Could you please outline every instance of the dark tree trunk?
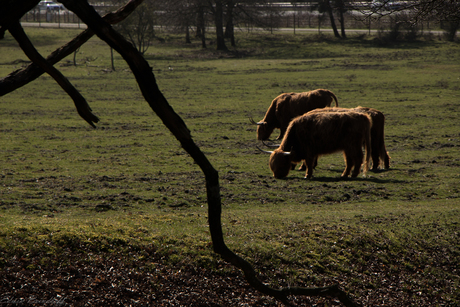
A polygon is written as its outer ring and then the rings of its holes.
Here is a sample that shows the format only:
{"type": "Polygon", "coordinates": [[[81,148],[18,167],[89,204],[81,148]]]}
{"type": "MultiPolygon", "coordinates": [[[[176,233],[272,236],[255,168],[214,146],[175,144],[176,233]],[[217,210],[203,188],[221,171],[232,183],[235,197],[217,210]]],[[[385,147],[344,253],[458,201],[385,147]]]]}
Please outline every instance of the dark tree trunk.
{"type": "Polygon", "coordinates": [[[190,34],[190,30],[188,26],[186,26],[185,32],[186,30],[185,42],[189,44],[190,42],[191,44],[190,34]]]}
{"type": "Polygon", "coordinates": [[[197,17],[197,37],[200,37],[202,42],[202,48],[206,48],[206,41],[205,24],[204,11],[204,7],[200,5],[198,8],[197,17]]]}
{"type": "Polygon", "coordinates": [[[225,38],[226,38],[230,39],[231,45],[232,47],[236,46],[234,34],[233,14],[234,4],[233,0],[229,0],[227,6],[227,10],[226,19],[227,19],[225,31],[225,38]]]}
{"type": "Polygon", "coordinates": [[[334,17],[333,12],[332,5],[331,7],[330,2],[329,0],[325,0],[325,3],[327,11],[328,12],[331,24],[331,26],[333,30],[335,37],[340,38],[342,38],[341,37],[337,29],[337,28],[334,17]]]}
{"type": "Polygon", "coordinates": [[[203,27],[202,30],[202,34],[201,38],[202,44],[202,48],[207,48],[206,41],[206,34],[205,27],[203,27]]]}
{"type": "Polygon", "coordinates": [[[338,8],[339,14],[339,20],[341,28],[341,35],[344,40],[346,38],[345,27],[345,22],[344,13],[346,12],[344,0],[337,0],[336,3],[338,8]]]}
{"type": "Polygon", "coordinates": [[[340,15],[340,19],[341,31],[341,35],[344,40],[346,37],[345,29],[344,18],[343,12],[341,10],[340,15]]]}
{"type": "Polygon", "coordinates": [[[216,0],[215,3],[216,4],[215,9],[215,15],[216,39],[216,49],[219,50],[228,50],[225,43],[223,27],[223,5],[221,0],[216,0]]]}

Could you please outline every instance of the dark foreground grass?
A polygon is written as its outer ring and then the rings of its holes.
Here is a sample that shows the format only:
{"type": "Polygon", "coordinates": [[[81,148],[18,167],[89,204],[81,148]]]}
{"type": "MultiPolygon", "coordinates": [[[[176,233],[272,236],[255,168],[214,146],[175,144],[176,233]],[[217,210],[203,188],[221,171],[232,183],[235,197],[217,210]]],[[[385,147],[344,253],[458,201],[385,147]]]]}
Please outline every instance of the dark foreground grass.
{"type": "MultiPolygon", "coordinates": [[[[459,45],[437,41],[421,41],[384,47],[374,38],[351,38],[344,42],[325,36],[239,34],[238,47],[225,54],[181,43],[180,38],[165,34],[166,43],[152,47],[146,56],[168,101],[184,119],[194,138],[220,174],[225,239],[228,245],[255,265],[264,281],[274,286],[301,285],[310,287],[338,283],[364,306],[456,306],[460,303],[459,282],[460,244],[459,240],[460,206],[458,182],[460,178],[459,82],[459,45]],[[377,108],[386,115],[386,145],[392,159],[390,170],[370,172],[367,178],[339,180],[344,164],[341,154],[322,157],[312,179],[305,181],[303,172],[293,171],[285,180],[276,180],[269,174],[268,157],[256,150],[255,129],[249,122],[248,115],[260,120],[274,97],[285,91],[304,91],[326,87],[338,95],[340,107],[364,106],[377,108]]],[[[47,75],[19,90],[0,98],[0,184],[0,265],[2,272],[0,302],[52,300],[70,305],[137,305],[194,306],[205,300],[204,306],[277,306],[276,302],[248,289],[239,272],[221,261],[213,252],[208,231],[204,179],[199,169],[143,101],[133,77],[121,59],[116,58],[114,71],[110,70],[110,49],[94,38],[77,53],[77,66],[68,65],[74,58],[65,59],[58,67],[84,95],[101,121],[95,131],[78,117],[70,100],[47,75]]],[[[66,30],[29,29],[28,33],[46,55],[78,32],[66,30]]],[[[21,66],[24,58],[8,35],[2,42],[0,70],[2,77],[21,66]]],[[[335,301],[292,298],[295,305],[337,305],[335,301]]]]}

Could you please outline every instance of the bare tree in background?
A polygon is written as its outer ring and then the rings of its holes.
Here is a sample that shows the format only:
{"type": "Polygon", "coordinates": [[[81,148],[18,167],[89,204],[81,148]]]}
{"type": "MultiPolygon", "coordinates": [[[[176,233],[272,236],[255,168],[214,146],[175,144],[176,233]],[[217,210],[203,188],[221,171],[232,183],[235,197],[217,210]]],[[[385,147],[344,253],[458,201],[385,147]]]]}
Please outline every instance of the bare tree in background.
{"type": "Polygon", "coordinates": [[[337,29],[337,27],[335,21],[333,7],[331,1],[332,0],[320,0],[317,5],[317,10],[321,13],[325,12],[328,13],[332,29],[335,37],[340,38],[342,38],[341,37],[337,29]]]}
{"type": "Polygon", "coordinates": [[[213,0],[213,4],[210,7],[211,11],[213,12],[215,24],[216,38],[216,49],[219,50],[223,51],[228,50],[227,45],[226,47],[225,41],[223,25],[223,20],[224,6],[223,1],[225,0],[213,0]]]}
{"type": "Polygon", "coordinates": [[[185,32],[185,39],[187,43],[191,43],[190,34],[190,28],[195,25],[196,29],[196,36],[201,38],[202,42],[202,47],[206,49],[206,31],[207,17],[212,15],[216,36],[216,50],[227,50],[224,33],[223,26],[225,3],[221,0],[215,0],[211,1],[205,0],[168,0],[161,3],[164,23],[172,28],[181,32],[185,32]]]}
{"type": "MultiPolygon", "coordinates": [[[[144,0],[140,7],[136,10],[125,20],[114,26],[117,31],[128,39],[142,55],[147,51],[155,37],[155,33],[156,15],[155,17],[156,5],[155,0],[144,0]]],[[[122,0],[114,0],[119,7],[124,1],[122,0]]]]}
{"type": "Polygon", "coordinates": [[[456,33],[460,27],[460,1],[456,0],[420,0],[408,8],[413,10],[413,18],[414,22],[426,20],[437,20],[446,33],[446,38],[451,41],[455,41],[456,33]]]}
{"type": "Polygon", "coordinates": [[[196,36],[201,38],[202,44],[202,48],[206,48],[206,8],[200,0],[198,0],[199,2],[197,5],[196,26],[196,36]]]}
{"type": "Polygon", "coordinates": [[[196,21],[196,17],[198,13],[198,7],[200,0],[167,0],[163,1],[159,1],[159,8],[162,13],[160,19],[162,25],[168,26],[178,32],[185,33],[185,43],[191,43],[190,30],[192,26],[195,26],[196,21]]]}
{"type": "MultiPolygon", "coordinates": [[[[233,27],[237,25],[244,25],[248,28],[253,27],[259,27],[267,30],[271,30],[280,26],[280,17],[284,13],[271,2],[267,0],[244,0],[236,2],[232,0],[234,6],[231,11],[231,15],[233,27]]],[[[228,15],[227,19],[231,17],[228,15]]],[[[228,13],[228,7],[227,9],[227,15],[228,13]]]]}
{"type": "Polygon", "coordinates": [[[334,3],[335,8],[339,15],[339,21],[341,29],[341,38],[346,38],[345,27],[345,14],[347,10],[346,5],[346,1],[344,0],[335,0],[334,3]]]}
{"type": "Polygon", "coordinates": [[[185,41],[190,44],[191,40],[190,32],[194,27],[196,31],[196,36],[201,39],[203,48],[207,48],[206,39],[207,25],[212,25],[215,30],[215,39],[216,49],[221,50],[227,50],[225,39],[230,40],[231,46],[236,46],[235,35],[235,28],[240,25],[261,27],[265,29],[270,29],[279,26],[279,17],[282,13],[270,6],[268,0],[244,0],[240,1],[230,0],[168,0],[162,1],[156,0],[157,5],[155,8],[162,13],[158,14],[157,20],[161,26],[166,26],[175,31],[185,33],[185,41]]]}
{"type": "MultiPolygon", "coordinates": [[[[355,9],[360,11],[363,17],[362,19],[372,20],[373,19],[377,20],[383,17],[403,13],[410,17],[403,22],[407,21],[415,25],[425,21],[436,21],[440,23],[442,27],[446,32],[447,39],[452,41],[456,38],[456,33],[460,27],[460,1],[456,0],[419,0],[396,2],[388,0],[381,0],[378,2],[372,3],[370,2],[367,7],[355,7],[355,9]]],[[[353,7],[354,2],[349,3],[350,7],[353,7]]]]}
{"type": "MultiPolygon", "coordinates": [[[[347,6],[349,1],[343,0],[320,0],[317,4],[312,6],[312,8],[316,8],[319,13],[327,13],[329,17],[332,29],[335,37],[346,39],[345,22],[345,14],[347,11],[347,6]],[[338,19],[340,26],[341,31],[339,34],[335,20],[334,14],[338,14],[338,19]]],[[[320,23],[320,21],[317,22],[320,23]]]]}
{"type": "Polygon", "coordinates": [[[224,37],[228,39],[230,39],[231,46],[236,46],[234,32],[234,10],[236,5],[236,1],[234,0],[226,0],[226,10],[225,17],[226,21],[224,37]]]}

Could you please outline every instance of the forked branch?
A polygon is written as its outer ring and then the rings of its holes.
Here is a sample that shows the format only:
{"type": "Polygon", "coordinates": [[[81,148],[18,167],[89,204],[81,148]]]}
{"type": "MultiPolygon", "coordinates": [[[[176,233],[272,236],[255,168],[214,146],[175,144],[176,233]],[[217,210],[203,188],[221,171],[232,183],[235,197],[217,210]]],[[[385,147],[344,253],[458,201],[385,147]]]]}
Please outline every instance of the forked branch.
{"type": "MultiPolygon", "coordinates": [[[[0,78],[0,96],[5,95],[33,81],[45,72],[42,68],[35,63],[31,63],[25,68],[14,71],[4,78],[0,78]]],[[[46,59],[49,64],[54,65],[72,53],[79,48],[93,36],[94,36],[94,32],[88,28],[77,36],[71,41],[65,45],[57,49],[49,55],[46,59]]],[[[144,0],[130,0],[127,4],[120,8],[115,12],[108,13],[102,18],[110,24],[115,24],[122,21],[132,13],[144,0]]]]}
{"type": "Polygon", "coordinates": [[[93,114],[91,109],[86,100],[64,75],[52,65],[47,62],[37,51],[29,39],[18,21],[11,25],[8,30],[16,40],[21,48],[30,60],[38,65],[42,69],[50,75],[73,100],[78,112],[80,116],[92,126],[95,127],[94,123],[99,121],[98,117],[93,114]]]}

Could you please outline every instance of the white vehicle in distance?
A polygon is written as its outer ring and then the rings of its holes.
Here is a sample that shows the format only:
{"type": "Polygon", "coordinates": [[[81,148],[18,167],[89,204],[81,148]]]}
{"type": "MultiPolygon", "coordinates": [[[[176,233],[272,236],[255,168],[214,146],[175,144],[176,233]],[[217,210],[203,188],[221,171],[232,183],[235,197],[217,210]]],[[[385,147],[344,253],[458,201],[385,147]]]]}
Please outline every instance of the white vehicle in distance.
{"type": "Polygon", "coordinates": [[[55,1],[40,1],[38,5],[38,8],[41,10],[54,11],[64,10],[65,8],[62,4],[54,2],[55,1]]]}
{"type": "Polygon", "coordinates": [[[382,0],[373,0],[371,3],[371,7],[373,11],[378,11],[382,10],[391,11],[399,10],[404,7],[403,2],[394,1],[382,0]]]}

